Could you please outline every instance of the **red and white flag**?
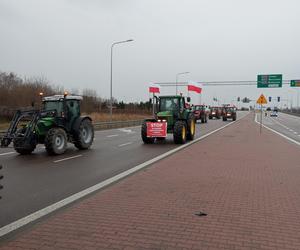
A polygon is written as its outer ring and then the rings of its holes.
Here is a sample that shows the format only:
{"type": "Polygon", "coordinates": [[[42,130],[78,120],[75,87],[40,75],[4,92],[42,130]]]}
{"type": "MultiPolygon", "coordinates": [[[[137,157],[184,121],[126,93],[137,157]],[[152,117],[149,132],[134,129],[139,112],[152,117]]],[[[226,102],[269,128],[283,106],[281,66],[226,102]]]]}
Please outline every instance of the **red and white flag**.
{"type": "Polygon", "coordinates": [[[160,93],[160,86],[157,84],[152,84],[154,83],[150,84],[149,88],[149,92],[152,93],[160,93]]]}
{"type": "Polygon", "coordinates": [[[197,93],[201,94],[202,90],[202,85],[201,83],[193,82],[189,81],[191,82],[188,82],[188,91],[193,91],[197,93]]]}

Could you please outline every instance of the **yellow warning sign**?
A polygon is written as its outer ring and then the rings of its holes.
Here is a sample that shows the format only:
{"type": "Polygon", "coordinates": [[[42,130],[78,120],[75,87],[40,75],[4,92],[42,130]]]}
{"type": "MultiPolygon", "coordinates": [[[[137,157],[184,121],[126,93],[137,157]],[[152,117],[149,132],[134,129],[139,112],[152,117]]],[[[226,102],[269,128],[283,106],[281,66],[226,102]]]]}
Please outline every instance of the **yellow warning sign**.
{"type": "Polygon", "coordinates": [[[264,104],[267,104],[267,101],[264,95],[262,93],[259,98],[258,98],[256,102],[258,104],[262,104],[260,105],[264,104]]]}

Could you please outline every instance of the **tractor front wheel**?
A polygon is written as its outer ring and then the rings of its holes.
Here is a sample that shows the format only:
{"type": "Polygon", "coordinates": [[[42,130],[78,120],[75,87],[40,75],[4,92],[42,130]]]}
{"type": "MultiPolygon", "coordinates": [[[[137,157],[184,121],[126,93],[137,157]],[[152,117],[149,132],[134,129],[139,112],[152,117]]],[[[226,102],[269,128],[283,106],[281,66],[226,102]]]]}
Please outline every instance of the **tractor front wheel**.
{"type": "Polygon", "coordinates": [[[84,119],[81,123],[79,127],[79,129],[76,133],[74,145],[79,149],[84,150],[82,149],[87,149],[92,145],[94,138],[94,129],[92,124],[90,120],[88,119],[84,119]]]}
{"type": "Polygon", "coordinates": [[[48,131],[48,132],[45,139],[45,147],[48,154],[53,155],[58,155],[62,154],[66,151],[67,145],[67,135],[65,131],[61,128],[53,128],[48,131]]]}
{"type": "Polygon", "coordinates": [[[37,144],[35,134],[32,133],[28,139],[26,140],[25,141],[24,135],[26,131],[26,128],[21,128],[17,130],[16,136],[13,140],[13,145],[16,152],[22,155],[27,155],[32,153],[35,149],[37,144]]]}
{"type": "Polygon", "coordinates": [[[175,144],[184,144],[186,142],[187,136],[187,132],[186,123],[183,121],[177,121],[174,126],[173,136],[175,144]]]}
{"type": "Polygon", "coordinates": [[[153,144],[155,140],[155,138],[149,137],[147,137],[147,123],[144,121],[142,124],[141,131],[141,135],[142,139],[145,144],[153,144]]]}

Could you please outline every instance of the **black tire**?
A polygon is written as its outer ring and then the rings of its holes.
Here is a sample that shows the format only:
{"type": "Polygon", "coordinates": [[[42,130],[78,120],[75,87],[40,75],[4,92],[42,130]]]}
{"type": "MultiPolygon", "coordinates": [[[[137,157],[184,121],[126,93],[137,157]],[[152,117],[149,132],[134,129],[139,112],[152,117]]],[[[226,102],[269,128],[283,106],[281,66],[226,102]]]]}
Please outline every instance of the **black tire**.
{"type": "Polygon", "coordinates": [[[214,117],[210,116],[209,115],[209,119],[212,119],[214,117]]]}
{"type": "Polygon", "coordinates": [[[187,140],[194,140],[195,135],[196,131],[196,126],[195,121],[193,116],[190,116],[189,120],[188,121],[187,136],[187,140]]]}
{"type": "Polygon", "coordinates": [[[187,132],[186,123],[183,121],[176,121],[174,127],[173,135],[174,141],[177,144],[184,144],[186,142],[187,136],[187,132]]]}
{"type": "Polygon", "coordinates": [[[205,123],[205,118],[202,117],[201,119],[201,123],[205,123]]]}
{"type": "Polygon", "coordinates": [[[78,131],[75,131],[75,134],[74,139],[75,137],[74,143],[75,147],[81,150],[89,149],[92,144],[94,139],[94,129],[92,124],[90,120],[89,119],[85,119],[81,121],[78,131]]]}
{"type": "Polygon", "coordinates": [[[233,116],[233,121],[236,121],[236,116],[233,116]]]}
{"type": "Polygon", "coordinates": [[[227,118],[225,117],[223,117],[223,121],[227,121],[227,118]]]}
{"type": "Polygon", "coordinates": [[[155,140],[155,138],[149,137],[147,137],[147,125],[145,120],[142,124],[141,129],[141,135],[142,139],[145,144],[153,144],[155,140]]]}
{"type": "Polygon", "coordinates": [[[26,141],[24,140],[23,133],[21,133],[15,137],[13,141],[13,145],[16,152],[22,155],[27,155],[32,153],[35,149],[37,144],[36,139],[35,137],[30,139],[30,143],[29,144],[27,143],[25,144],[26,141]]]}
{"type": "Polygon", "coordinates": [[[47,132],[45,140],[45,147],[48,154],[53,155],[58,155],[62,154],[66,151],[67,145],[67,135],[65,131],[61,128],[52,128],[47,132]]]}

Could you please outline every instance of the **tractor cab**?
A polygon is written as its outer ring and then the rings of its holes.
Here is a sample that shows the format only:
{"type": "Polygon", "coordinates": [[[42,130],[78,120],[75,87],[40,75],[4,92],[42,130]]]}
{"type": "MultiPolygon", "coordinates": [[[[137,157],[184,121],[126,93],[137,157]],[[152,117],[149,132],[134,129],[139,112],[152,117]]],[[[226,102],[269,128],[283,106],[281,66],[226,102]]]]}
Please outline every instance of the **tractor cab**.
{"type": "MultiPolygon", "coordinates": [[[[70,130],[74,122],[80,115],[80,102],[83,98],[81,96],[61,95],[55,95],[53,96],[49,96],[42,99],[43,103],[43,107],[42,109],[44,112],[52,114],[54,118],[54,122],[60,125],[67,126],[70,130]]],[[[42,119],[38,122],[50,121],[48,120],[52,118],[50,117],[46,118],[42,119]]]]}
{"type": "Polygon", "coordinates": [[[187,107],[189,101],[190,103],[190,99],[191,98],[187,97],[187,102],[186,102],[184,97],[180,95],[181,96],[162,96],[158,98],[156,96],[157,108],[157,115],[164,115],[159,113],[170,113],[175,114],[182,113],[187,107]]]}

